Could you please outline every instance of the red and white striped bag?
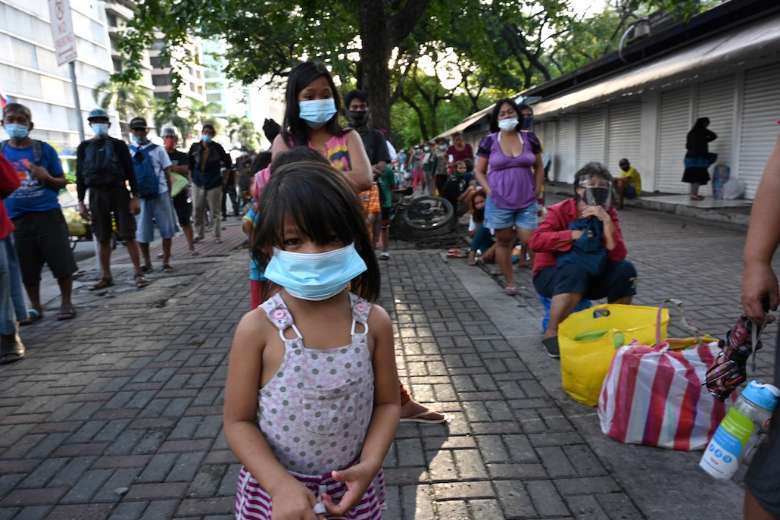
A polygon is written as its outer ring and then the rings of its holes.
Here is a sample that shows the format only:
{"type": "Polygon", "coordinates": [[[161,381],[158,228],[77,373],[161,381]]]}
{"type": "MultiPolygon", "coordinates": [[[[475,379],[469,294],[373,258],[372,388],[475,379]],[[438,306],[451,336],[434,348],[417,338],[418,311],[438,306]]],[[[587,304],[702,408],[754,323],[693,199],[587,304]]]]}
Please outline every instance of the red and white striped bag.
{"type": "Polygon", "coordinates": [[[719,352],[718,342],[707,339],[688,338],[659,342],[652,347],[634,343],[620,348],[614,357],[600,394],[598,412],[602,432],[610,437],[623,443],[640,444],[678,450],[697,450],[705,448],[726,412],[726,405],[712,396],[703,385],[707,370],[719,352]]]}

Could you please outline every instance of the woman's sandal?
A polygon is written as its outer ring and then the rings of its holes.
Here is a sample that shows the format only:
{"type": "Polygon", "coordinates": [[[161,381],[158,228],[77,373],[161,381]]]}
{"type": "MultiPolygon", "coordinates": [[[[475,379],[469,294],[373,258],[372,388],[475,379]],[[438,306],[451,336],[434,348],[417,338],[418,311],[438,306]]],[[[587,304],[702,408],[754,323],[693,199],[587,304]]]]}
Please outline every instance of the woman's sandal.
{"type": "Polygon", "coordinates": [[[102,278],[88,290],[93,291],[100,290],[108,288],[114,285],[112,278],[102,278]]]}
{"type": "Polygon", "coordinates": [[[446,423],[448,420],[447,416],[438,412],[427,410],[426,411],[406,418],[402,417],[399,422],[412,422],[426,424],[439,424],[446,423]]]}
{"type": "Polygon", "coordinates": [[[513,285],[509,286],[506,286],[504,289],[505,294],[510,295],[508,296],[513,296],[518,295],[519,291],[517,287],[513,285]]]}

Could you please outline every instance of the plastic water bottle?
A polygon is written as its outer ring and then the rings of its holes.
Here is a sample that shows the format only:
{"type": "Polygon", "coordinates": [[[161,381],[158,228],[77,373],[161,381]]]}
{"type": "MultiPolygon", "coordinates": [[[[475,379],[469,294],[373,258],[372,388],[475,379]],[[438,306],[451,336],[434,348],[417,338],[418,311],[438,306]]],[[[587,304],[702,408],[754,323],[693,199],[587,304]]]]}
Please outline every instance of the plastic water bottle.
{"type": "Polygon", "coordinates": [[[780,400],[780,390],[772,385],[752,381],[745,389],[720,424],[704,453],[699,465],[703,470],[713,477],[719,479],[730,479],[736,472],[749,444],[755,445],[758,435],[765,428],[780,400]]]}

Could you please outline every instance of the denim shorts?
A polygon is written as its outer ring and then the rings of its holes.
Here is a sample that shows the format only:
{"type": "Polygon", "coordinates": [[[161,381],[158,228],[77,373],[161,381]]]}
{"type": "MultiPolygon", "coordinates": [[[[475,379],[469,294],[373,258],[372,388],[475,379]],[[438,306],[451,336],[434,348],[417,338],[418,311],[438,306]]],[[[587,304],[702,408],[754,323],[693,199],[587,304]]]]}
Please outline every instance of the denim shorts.
{"type": "Polygon", "coordinates": [[[514,228],[529,230],[535,230],[538,224],[538,207],[535,201],[525,208],[515,209],[504,209],[495,207],[491,197],[487,197],[485,208],[485,225],[490,228],[498,230],[516,227],[514,228]]]}
{"type": "Polygon", "coordinates": [[[154,226],[156,225],[163,239],[168,239],[172,238],[175,232],[174,223],[174,213],[171,199],[167,192],[160,194],[156,199],[140,199],[141,212],[136,216],[137,224],[136,241],[143,243],[151,243],[154,239],[154,226]]]}

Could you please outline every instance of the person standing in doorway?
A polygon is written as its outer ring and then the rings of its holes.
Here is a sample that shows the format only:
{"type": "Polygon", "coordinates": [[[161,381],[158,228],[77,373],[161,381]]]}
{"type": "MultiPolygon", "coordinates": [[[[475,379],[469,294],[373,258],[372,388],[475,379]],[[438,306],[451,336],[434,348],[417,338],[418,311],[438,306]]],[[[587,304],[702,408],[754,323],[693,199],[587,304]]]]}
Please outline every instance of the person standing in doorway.
{"type": "Polygon", "coordinates": [[[99,245],[99,258],[102,275],[100,280],[90,290],[101,290],[113,286],[113,280],[110,264],[112,250],[111,243],[115,222],[117,238],[125,243],[134,268],[135,284],[138,289],[149,285],[141,270],[139,250],[135,240],[136,224],[134,216],[140,209],[138,193],[131,157],[126,143],[108,135],[110,121],[106,111],[99,108],[91,111],[87,120],[96,136],[82,142],[77,149],[76,181],[79,210],[83,217],[91,221],[92,232],[99,245]],[[89,190],[89,210],[84,203],[87,190],[89,190]]]}
{"type": "Polygon", "coordinates": [[[511,259],[511,253],[517,239],[526,245],[537,226],[537,199],[543,193],[544,173],[541,156],[541,145],[533,132],[522,131],[521,114],[526,105],[518,106],[512,99],[506,98],[496,103],[491,116],[491,134],[483,139],[478,148],[475,172],[477,180],[488,195],[485,210],[486,227],[496,230],[496,262],[500,267],[506,281],[505,292],[509,295],[517,294],[511,259]]]}
{"type": "Polygon", "coordinates": [[[0,144],[0,150],[16,171],[22,185],[5,200],[6,209],[15,227],[14,240],[21,268],[22,280],[32,307],[28,322],[40,319],[44,315],[40,295],[40,281],[44,264],[48,265],[60,288],[61,304],[57,316],[58,320],[74,319],[76,312],[71,300],[73,274],[78,270],[70,246],[68,229],[58,199],[58,193],[67,183],[57,152],[47,143],[32,139],[29,135],[33,128],[32,114],[28,107],[17,103],[8,103],[3,110],[3,126],[11,139],[0,144]]]}
{"type": "Polygon", "coordinates": [[[710,179],[708,168],[717,159],[717,155],[709,153],[709,143],[717,139],[717,135],[708,128],[710,121],[706,116],[698,119],[687,135],[686,142],[685,168],[682,181],[690,184],[690,200],[697,201],[703,200],[704,196],[699,195],[699,187],[708,183],[710,179]]]}
{"type": "Polygon", "coordinates": [[[223,168],[232,168],[231,158],[220,144],[213,141],[216,131],[212,124],[206,123],[202,128],[200,141],[193,144],[189,151],[189,166],[192,173],[193,191],[193,201],[195,213],[195,224],[197,228],[196,242],[205,238],[205,213],[207,205],[211,211],[214,224],[214,233],[216,242],[221,244],[221,230],[220,213],[222,204],[223,168]]]}
{"type": "Polygon", "coordinates": [[[175,128],[167,127],[162,130],[162,137],[165,149],[171,162],[170,172],[171,180],[171,196],[175,212],[180,226],[185,236],[191,255],[195,256],[199,254],[195,249],[193,231],[191,219],[192,215],[192,206],[190,188],[190,174],[188,157],[186,153],[177,150],[178,138],[175,128]]]}

